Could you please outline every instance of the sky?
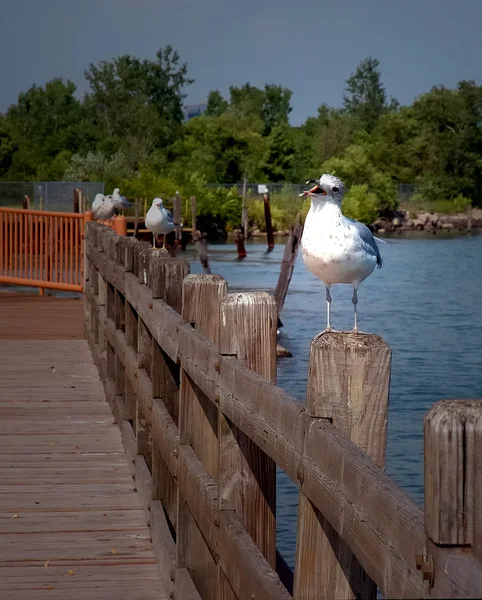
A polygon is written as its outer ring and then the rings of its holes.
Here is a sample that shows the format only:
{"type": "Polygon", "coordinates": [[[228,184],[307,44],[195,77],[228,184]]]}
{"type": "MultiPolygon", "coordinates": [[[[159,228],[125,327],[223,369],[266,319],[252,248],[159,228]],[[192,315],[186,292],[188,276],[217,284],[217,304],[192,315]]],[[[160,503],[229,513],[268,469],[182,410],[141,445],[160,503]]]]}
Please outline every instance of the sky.
{"type": "Polygon", "coordinates": [[[153,59],[159,47],[170,44],[177,50],[195,83],[187,89],[186,103],[204,103],[210,90],[218,89],[227,97],[231,85],[276,83],[293,90],[291,123],[298,126],[323,103],[340,107],[346,80],[361,60],[370,55],[378,59],[387,93],[405,105],[434,85],[455,86],[461,79],[472,79],[482,85],[482,0],[197,0],[0,0],[0,113],[33,84],[42,85],[54,77],[69,79],[77,84],[80,96],[87,90],[84,73],[89,64],[124,54],[153,59]]]}

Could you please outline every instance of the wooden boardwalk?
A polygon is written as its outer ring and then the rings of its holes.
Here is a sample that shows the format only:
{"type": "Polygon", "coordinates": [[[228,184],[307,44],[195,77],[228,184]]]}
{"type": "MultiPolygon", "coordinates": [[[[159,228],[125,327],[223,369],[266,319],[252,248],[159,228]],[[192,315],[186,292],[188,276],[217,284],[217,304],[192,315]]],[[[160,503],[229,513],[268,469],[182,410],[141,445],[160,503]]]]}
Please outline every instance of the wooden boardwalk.
{"type": "Polygon", "coordinates": [[[124,598],[143,600],[167,598],[150,540],[150,534],[124,451],[119,430],[115,424],[87,344],[83,339],[83,305],[81,301],[0,294],[0,597],[11,600],[54,598],[99,600],[124,598]]]}

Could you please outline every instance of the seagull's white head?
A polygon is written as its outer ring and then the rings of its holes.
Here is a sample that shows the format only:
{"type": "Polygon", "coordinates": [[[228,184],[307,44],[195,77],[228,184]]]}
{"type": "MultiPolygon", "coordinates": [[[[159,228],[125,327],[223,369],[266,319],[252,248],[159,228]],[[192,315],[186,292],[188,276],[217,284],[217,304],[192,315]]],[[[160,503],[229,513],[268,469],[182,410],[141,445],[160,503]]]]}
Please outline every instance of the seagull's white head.
{"type": "Polygon", "coordinates": [[[299,196],[310,196],[314,199],[326,201],[330,200],[336,202],[337,204],[341,204],[344,194],[344,185],[342,181],[333,175],[325,174],[321,176],[319,180],[308,180],[306,184],[316,184],[309,190],[304,192],[299,196]]]}
{"type": "Polygon", "coordinates": [[[163,200],[160,198],[156,198],[152,201],[152,205],[154,208],[154,206],[158,208],[158,209],[162,209],[163,207],[163,200]]]}
{"type": "Polygon", "coordinates": [[[115,188],[113,192],[114,195],[119,194],[119,188],[115,188]]]}

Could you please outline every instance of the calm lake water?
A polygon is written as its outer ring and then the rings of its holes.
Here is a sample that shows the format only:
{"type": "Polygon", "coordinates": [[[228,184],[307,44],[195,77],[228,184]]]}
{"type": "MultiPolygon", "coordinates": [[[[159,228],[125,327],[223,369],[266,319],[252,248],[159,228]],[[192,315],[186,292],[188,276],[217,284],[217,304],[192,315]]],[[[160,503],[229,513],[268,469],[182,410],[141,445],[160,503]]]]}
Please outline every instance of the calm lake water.
{"type": "MultiPolygon", "coordinates": [[[[482,235],[440,238],[392,238],[380,247],[384,262],[383,268],[374,272],[361,286],[359,293],[359,323],[362,330],[380,334],[393,349],[386,472],[419,504],[423,504],[423,417],[432,404],[441,399],[452,398],[482,398],[482,235]]],[[[310,340],[326,326],[324,290],[321,283],[305,269],[300,253],[282,314],[283,327],[279,339],[280,343],[291,351],[294,357],[278,360],[278,384],[298,399],[305,398],[310,340]]],[[[230,291],[272,291],[276,285],[285,239],[281,238],[272,254],[266,254],[266,241],[247,244],[247,259],[237,263],[234,246],[213,245],[208,248],[212,271],[226,277],[230,291]]],[[[277,516],[278,530],[278,547],[292,567],[294,562],[298,494],[296,487],[281,471],[278,476],[277,516]]],[[[350,286],[335,286],[332,290],[332,325],[338,329],[351,329],[353,322],[350,286]]],[[[201,272],[200,266],[193,260],[192,272],[201,272]]]]}
{"type": "MultiPolygon", "coordinates": [[[[419,504],[423,504],[423,417],[432,404],[441,399],[452,398],[482,398],[482,235],[476,236],[391,238],[380,248],[384,262],[383,268],[374,272],[361,286],[359,293],[359,323],[362,330],[377,333],[391,346],[393,352],[388,434],[387,473],[419,504]]],[[[321,283],[305,269],[300,253],[283,312],[280,343],[291,351],[294,357],[278,360],[278,384],[301,401],[305,396],[310,340],[326,326],[324,290],[321,283]]],[[[273,291],[277,281],[286,237],[278,239],[275,251],[266,254],[266,243],[262,237],[260,241],[247,244],[248,257],[238,263],[234,245],[211,245],[208,250],[213,273],[223,275],[228,282],[230,291],[273,291]]],[[[278,547],[292,568],[294,561],[298,493],[295,485],[279,471],[277,505],[278,547]]],[[[350,286],[335,286],[332,290],[332,325],[338,329],[351,329],[353,321],[350,286]]],[[[202,272],[193,248],[188,248],[184,256],[192,261],[192,273],[202,272]]]]}

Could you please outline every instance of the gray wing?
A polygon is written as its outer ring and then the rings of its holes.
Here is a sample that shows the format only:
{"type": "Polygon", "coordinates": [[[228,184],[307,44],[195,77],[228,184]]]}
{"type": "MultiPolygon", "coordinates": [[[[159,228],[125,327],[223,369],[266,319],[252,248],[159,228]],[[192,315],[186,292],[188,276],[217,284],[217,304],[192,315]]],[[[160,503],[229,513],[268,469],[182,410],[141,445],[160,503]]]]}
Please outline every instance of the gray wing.
{"type": "Polygon", "coordinates": [[[347,218],[351,225],[357,232],[361,239],[363,244],[365,245],[365,249],[376,257],[377,263],[377,267],[381,268],[383,262],[376,242],[374,237],[368,227],[361,223],[353,219],[347,218]]]}
{"type": "Polygon", "coordinates": [[[164,208],[165,215],[167,220],[171,223],[174,224],[173,219],[172,213],[168,210],[169,209],[164,208]]]}
{"type": "Polygon", "coordinates": [[[121,204],[123,208],[128,208],[133,206],[127,199],[126,197],[122,196],[121,197],[121,204]]]}

